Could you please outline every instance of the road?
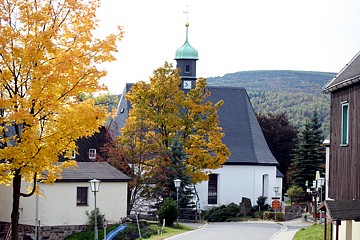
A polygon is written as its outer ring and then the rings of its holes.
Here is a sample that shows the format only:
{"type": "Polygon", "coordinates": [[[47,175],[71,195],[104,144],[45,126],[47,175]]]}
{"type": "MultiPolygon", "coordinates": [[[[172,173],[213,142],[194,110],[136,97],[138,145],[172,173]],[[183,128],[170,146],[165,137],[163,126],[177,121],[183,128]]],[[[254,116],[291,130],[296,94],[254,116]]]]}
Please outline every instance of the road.
{"type": "Polygon", "coordinates": [[[275,223],[253,222],[232,222],[230,223],[210,223],[205,225],[198,229],[193,231],[187,232],[183,234],[169,238],[169,240],[267,240],[280,231],[281,227],[280,225],[275,223]]]}

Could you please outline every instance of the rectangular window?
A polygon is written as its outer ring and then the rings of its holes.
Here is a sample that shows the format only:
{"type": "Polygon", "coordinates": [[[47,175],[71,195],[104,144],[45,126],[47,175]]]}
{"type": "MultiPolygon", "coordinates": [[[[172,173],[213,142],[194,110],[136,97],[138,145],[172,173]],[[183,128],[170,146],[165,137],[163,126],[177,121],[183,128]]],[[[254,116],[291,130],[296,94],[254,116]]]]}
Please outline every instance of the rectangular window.
{"type": "Polygon", "coordinates": [[[343,146],[347,146],[348,144],[349,125],[349,106],[348,102],[342,102],[341,105],[342,116],[341,119],[341,145],[343,146]]]}
{"type": "Polygon", "coordinates": [[[218,175],[216,174],[209,174],[208,191],[208,204],[217,204],[218,180],[218,175]]]}
{"type": "Polygon", "coordinates": [[[87,206],[88,204],[88,187],[77,187],[77,206],[87,206]]]}
{"type": "Polygon", "coordinates": [[[76,152],[74,151],[73,150],[71,158],[74,159],[76,159],[76,152]]]}
{"type": "Polygon", "coordinates": [[[89,149],[89,159],[96,159],[96,149],[89,149]]]}
{"type": "Polygon", "coordinates": [[[186,65],[185,68],[185,73],[190,73],[190,65],[186,65]]]}

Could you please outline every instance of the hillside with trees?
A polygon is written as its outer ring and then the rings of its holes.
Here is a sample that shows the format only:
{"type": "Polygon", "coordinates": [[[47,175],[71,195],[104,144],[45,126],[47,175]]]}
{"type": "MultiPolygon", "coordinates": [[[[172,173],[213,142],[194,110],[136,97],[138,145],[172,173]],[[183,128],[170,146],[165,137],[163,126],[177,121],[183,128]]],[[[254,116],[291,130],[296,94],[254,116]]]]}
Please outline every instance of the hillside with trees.
{"type": "Polygon", "coordinates": [[[328,133],[329,125],[329,116],[330,96],[321,93],[322,87],[335,76],[335,73],[306,71],[272,70],[265,70],[261,71],[244,71],[227,74],[221,77],[212,77],[207,79],[208,86],[221,86],[242,87],[246,88],[254,109],[258,113],[271,113],[275,114],[279,113],[286,112],[291,123],[298,127],[302,126],[304,118],[310,118],[314,110],[318,112],[324,133],[328,133]]]}

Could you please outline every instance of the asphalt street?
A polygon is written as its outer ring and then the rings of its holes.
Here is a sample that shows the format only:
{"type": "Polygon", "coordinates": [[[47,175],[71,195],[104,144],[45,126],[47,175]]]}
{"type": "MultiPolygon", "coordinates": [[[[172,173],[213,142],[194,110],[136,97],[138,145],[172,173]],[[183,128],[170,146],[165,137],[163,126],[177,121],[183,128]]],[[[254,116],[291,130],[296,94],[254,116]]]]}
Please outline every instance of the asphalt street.
{"type": "Polygon", "coordinates": [[[282,226],[278,224],[270,222],[232,222],[228,223],[211,223],[204,225],[197,229],[193,231],[187,232],[167,239],[171,240],[267,240],[279,232],[282,226]]]}

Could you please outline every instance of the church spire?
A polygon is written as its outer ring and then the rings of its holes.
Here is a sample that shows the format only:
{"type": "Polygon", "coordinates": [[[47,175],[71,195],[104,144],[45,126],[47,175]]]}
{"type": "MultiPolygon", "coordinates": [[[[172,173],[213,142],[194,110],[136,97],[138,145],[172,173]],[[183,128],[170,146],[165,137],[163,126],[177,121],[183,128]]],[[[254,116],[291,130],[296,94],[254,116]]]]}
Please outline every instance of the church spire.
{"type": "MultiPolygon", "coordinates": [[[[187,20],[186,25],[185,23],[186,31],[186,35],[185,42],[181,47],[177,49],[175,55],[175,59],[177,63],[177,68],[181,69],[180,70],[180,75],[182,79],[182,86],[181,84],[182,89],[186,90],[187,89],[191,89],[195,87],[196,79],[196,62],[199,58],[198,57],[198,51],[190,45],[189,40],[189,23],[187,20]]],[[[186,11],[187,17],[188,21],[188,11],[186,11]]]]}

